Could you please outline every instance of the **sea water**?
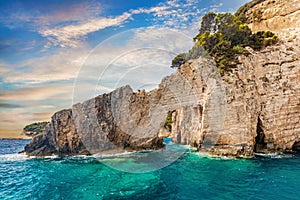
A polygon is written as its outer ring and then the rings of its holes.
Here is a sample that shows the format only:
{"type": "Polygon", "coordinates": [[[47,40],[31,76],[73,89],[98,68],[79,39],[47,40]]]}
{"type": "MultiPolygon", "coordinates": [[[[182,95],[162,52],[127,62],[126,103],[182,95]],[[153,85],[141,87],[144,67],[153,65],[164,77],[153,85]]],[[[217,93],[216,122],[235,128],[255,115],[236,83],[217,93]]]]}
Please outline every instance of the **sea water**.
{"type": "MultiPolygon", "coordinates": [[[[250,159],[237,159],[215,158],[203,156],[196,152],[187,151],[174,162],[160,169],[145,173],[130,173],[117,170],[108,166],[98,156],[83,156],[59,158],[54,156],[45,158],[28,158],[24,155],[17,154],[29,140],[0,140],[0,199],[125,199],[250,199],[300,199],[300,156],[296,154],[278,154],[250,159]]],[[[146,155],[151,152],[129,153],[125,155],[117,155],[108,159],[116,166],[121,165],[134,166],[141,155],[146,155]]]]}

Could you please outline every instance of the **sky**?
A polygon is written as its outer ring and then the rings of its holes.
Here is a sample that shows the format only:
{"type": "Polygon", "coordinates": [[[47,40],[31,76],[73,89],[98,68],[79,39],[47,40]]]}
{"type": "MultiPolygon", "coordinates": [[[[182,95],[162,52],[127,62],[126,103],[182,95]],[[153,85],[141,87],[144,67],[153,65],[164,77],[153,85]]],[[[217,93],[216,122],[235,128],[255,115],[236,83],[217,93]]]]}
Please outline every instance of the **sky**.
{"type": "Polygon", "coordinates": [[[193,46],[192,38],[197,34],[202,16],[209,11],[220,12],[233,12],[250,0],[107,0],[42,0],[0,0],[0,137],[21,137],[22,128],[26,125],[38,121],[50,121],[50,117],[58,110],[71,107],[73,103],[81,102],[100,94],[107,93],[118,87],[129,84],[134,90],[143,89],[149,90],[155,88],[163,77],[175,72],[170,67],[172,58],[179,53],[187,51],[193,46]]]}

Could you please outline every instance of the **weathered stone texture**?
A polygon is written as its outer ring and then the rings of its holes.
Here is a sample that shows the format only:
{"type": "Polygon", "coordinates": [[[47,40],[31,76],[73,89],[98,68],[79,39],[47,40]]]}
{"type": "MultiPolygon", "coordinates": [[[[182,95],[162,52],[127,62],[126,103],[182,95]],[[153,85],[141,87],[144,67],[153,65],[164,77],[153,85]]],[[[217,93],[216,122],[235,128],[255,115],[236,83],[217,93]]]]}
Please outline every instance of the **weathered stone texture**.
{"type": "Polygon", "coordinates": [[[133,92],[129,86],[122,87],[108,94],[104,94],[82,103],[74,105],[72,109],[60,111],[54,114],[44,133],[37,136],[25,147],[25,152],[29,155],[36,155],[41,156],[54,154],[67,155],[112,152],[128,150],[154,149],[163,148],[162,137],[172,137],[173,141],[180,144],[197,147],[200,151],[216,155],[229,156],[253,156],[255,152],[266,152],[300,150],[300,69],[299,12],[300,0],[287,0],[265,0],[251,8],[246,14],[252,20],[250,25],[253,31],[270,30],[279,35],[280,43],[255,52],[248,47],[249,55],[243,55],[239,57],[240,63],[230,72],[221,77],[211,59],[203,56],[198,59],[189,61],[184,64],[173,74],[164,78],[158,88],[149,92],[141,91],[133,92]],[[172,116],[172,128],[169,132],[163,126],[169,112],[172,116]],[[261,17],[257,20],[253,15],[260,10],[261,17]]]}

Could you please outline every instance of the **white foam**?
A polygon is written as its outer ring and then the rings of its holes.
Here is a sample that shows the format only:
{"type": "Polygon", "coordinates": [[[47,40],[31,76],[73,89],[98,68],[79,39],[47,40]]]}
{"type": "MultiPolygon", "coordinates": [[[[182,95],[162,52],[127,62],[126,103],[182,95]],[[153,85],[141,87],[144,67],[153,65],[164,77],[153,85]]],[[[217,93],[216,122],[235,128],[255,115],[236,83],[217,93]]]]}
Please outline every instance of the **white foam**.
{"type": "Polygon", "coordinates": [[[291,154],[287,154],[280,152],[276,152],[274,153],[254,153],[255,156],[263,157],[272,158],[290,158],[294,156],[291,154]]]}
{"type": "Polygon", "coordinates": [[[130,152],[124,151],[126,152],[111,154],[93,154],[92,157],[97,158],[107,158],[116,157],[120,157],[136,153],[136,151],[130,152]]]}
{"type": "Polygon", "coordinates": [[[188,149],[196,149],[194,148],[193,148],[189,145],[179,145],[182,147],[188,149]]]}
{"type": "Polygon", "coordinates": [[[198,156],[204,158],[212,159],[217,160],[235,160],[238,158],[234,157],[223,156],[215,155],[203,152],[197,152],[198,156]]]}
{"type": "Polygon", "coordinates": [[[22,161],[30,159],[31,158],[24,154],[3,154],[5,155],[0,155],[0,162],[15,161],[22,161]]]}
{"type": "Polygon", "coordinates": [[[60,157],[57,155],[52,155],[50,156],[46,156],[43,158],[50,159],[55,159],[60,157]]]}

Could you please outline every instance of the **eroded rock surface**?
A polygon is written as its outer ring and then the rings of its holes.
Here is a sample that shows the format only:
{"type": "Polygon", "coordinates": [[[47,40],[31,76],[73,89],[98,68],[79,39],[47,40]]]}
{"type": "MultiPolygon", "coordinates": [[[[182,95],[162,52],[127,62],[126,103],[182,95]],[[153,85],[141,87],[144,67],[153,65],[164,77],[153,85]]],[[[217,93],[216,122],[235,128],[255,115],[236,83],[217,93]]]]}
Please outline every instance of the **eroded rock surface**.
{"type": "Polygon", "coordinates": [[[249,55],[243,55],[239,57],[240,62],[233,71],[221,77],[217,71],[215,65],[211,59],[203,56],[198,59],[189,61],[184,64],[173,74],[163,79],[158,88],[149,92],[141,91],[133,92],[129,86],[122,87],[108,94],[104,94],[88,101],[74,105],[72,109],[60,111],[54,114],[50,123],[43,134],[36,136],[25,148],[26,154],[42,156],[54,154],[65,155],[116,152],[127,150],[156,149],[163,148],[163,137],[172,137],[173,141],[179,144],[194,146],[200,151],[216,155],[229,156],[253,156],[255,152],[266,152],[300,150],[300,144],[300,52],[298,31],[300,27],[299,20],[299,0],[286,1],[282,0],[264,0],[252,7],[246,14],[250,20],[250,26],[254,32],[261,30],[270,30],[279,35],[280,43],[255,52],[248,47],[249,55]],[[172,127],[169,131],[163,127],[168,114],[172,114],[172,127]]]}
{"type": "MultiPolygon", "coordinates": [[[[145,107],[145,101],[139,102],[140,107],[135,106],[135,101],[143,96],[141,93],[134,93],[129,86],[125,86],[114,91],[108,94],[105,94],[79,104],[75,104],[72,109],[63,110],[54,114],[50,123],[48,124],[44,133],[34,137],[30,144],[26,145],[25,151],[28,155],[43,156],[55,154],[60,155],[72,155],[98,153],[114,153],[127,150],[133,150],[156,149],[164,147],[162,137],[158,137],[158,131],[150,133],[146,129],[142,130],[132,130],[137,127],[135,122],[149,119],[144,113],[149,111],[149,107],[145,107]]],[[[157,129],[160,130],[159,125],[157,129]]]]}
{"type": "Polygon", "coordinates": [[[286,41],[295,39],[299,39],[300,33],[300,0],[262,0],[246,12],[246,15],[250,22],[249,27],[255,32],[264,30],[265,31],[271,31],[278,35],[281,39],[286,41]]]}

